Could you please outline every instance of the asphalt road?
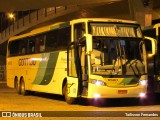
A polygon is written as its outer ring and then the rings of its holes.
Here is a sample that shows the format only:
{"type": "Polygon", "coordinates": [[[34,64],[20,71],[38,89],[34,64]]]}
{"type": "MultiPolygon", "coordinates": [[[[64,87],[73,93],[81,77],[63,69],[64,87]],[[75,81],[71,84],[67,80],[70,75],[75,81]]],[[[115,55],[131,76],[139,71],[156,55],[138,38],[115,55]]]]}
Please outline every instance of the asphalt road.
{"type": "MultiPolygon", "coordinates": [[[[22,119],[29,119],[28,116],[33,117],[38,116],[43,118],[36,118],[39,119],[50,119],[54,116],[54,119],[67,119],[65,118],[72,119],[99,119],[97,118],[106,119],[117,119],[119,120],[119,117],[124,119],[134,119],[140,117],[145,119],[149,119],[151,118],[155,119],[159,119],[160,115],[160,98],[154,99],[153,96],[150,100],[150,101],[138,103],[137,100],[127,99],[112,99],[108,100],[104,99],[100,101],[89,101],[85,99],[79,99],[76,105],[69,105],[65,102],[63,97],[58,95],[49,94],[41,93],[36,93],[32,95],[25,96],[19,95],[16,93],[14,89],[7,88],[5,84],[0,83],[0,116],[2,116],[2,112],[3,112],[3,116],[5,116],[7,112],[17,119],[20,119],[20,117],[24,117],[26,116],[27,117],[22,119]],[[149,115],[153,117],[147,117],[144,115],[149,115]],[[139,117],[134,117],[137,116],[139,117]]],[[[8,118],[3,118],[3,119],[7,119],[8,118]]],[[[0,117],[1,120],[2,118],[3,117],[0,117]]]]}

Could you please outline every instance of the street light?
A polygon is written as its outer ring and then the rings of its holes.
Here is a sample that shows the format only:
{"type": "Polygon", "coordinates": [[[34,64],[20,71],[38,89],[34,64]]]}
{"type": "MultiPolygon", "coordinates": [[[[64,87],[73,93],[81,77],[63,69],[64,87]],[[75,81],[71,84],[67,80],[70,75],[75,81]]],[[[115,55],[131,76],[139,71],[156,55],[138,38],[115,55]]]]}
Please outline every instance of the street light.
{"type": "Polygon", "coordinates": [[[15,14],[13,13],[8,13],[7,15],[9,19],[14,20],[15,20],[15,14]]]}
{"type": "MultiPolygon", "coordinates": [[[[7,13],[7,17],[12,21],[13,21],[13,32],[14,30],[14,26],[15,18],[15,14],[13,13],[7,13]]],[[[10,27],[9,26],[9,28],[10,28],[10,27]]]]}

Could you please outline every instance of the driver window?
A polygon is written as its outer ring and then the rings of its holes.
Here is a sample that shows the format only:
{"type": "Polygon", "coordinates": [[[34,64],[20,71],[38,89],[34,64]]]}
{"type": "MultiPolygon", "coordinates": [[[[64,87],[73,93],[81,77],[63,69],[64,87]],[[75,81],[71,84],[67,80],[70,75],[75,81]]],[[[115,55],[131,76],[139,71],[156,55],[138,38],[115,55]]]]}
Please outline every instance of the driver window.
{"type": "Polygon", "coordinates": [[[79,40],[84,37],[85,31],[85,24],[83,23],[78,23],[80,24],[75,24],[74,29],[74,38],[75,40],[79,40]]]}

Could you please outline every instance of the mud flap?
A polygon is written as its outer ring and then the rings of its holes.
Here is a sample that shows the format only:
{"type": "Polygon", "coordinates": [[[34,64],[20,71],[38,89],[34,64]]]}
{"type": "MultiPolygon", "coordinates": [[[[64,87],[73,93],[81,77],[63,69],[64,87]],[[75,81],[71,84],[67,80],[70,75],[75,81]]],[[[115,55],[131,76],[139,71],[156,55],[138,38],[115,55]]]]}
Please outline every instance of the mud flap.
{"type": "Polygon", "coordinates": [[[76,98],[78,95],[78,78],[71,77],[67,77],[67,85],[68,93],[68,97],[71,97],[76,98]]]}

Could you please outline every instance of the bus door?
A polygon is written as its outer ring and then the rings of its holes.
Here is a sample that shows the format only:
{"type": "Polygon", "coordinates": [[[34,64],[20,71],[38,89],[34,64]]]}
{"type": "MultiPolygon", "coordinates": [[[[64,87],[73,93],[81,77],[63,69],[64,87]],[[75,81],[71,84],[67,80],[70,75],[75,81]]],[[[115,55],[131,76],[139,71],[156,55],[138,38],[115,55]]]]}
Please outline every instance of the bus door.
{"type": "Polygon", "coordinates": [[[77,48],[74,42],[73,43],[72,42],[68,48],[67,57],[67,70],[68,68],[67,72],[68,76],[67,74],[67,83],[68,93],[68,97],[72,97],[76,98],[78,95],[79,91],[78,87],[79,89],[79,82],[78,71],[78,67],[80,66],[78,54],[77,55],[78,51],[77,53],[77,48]]]}

